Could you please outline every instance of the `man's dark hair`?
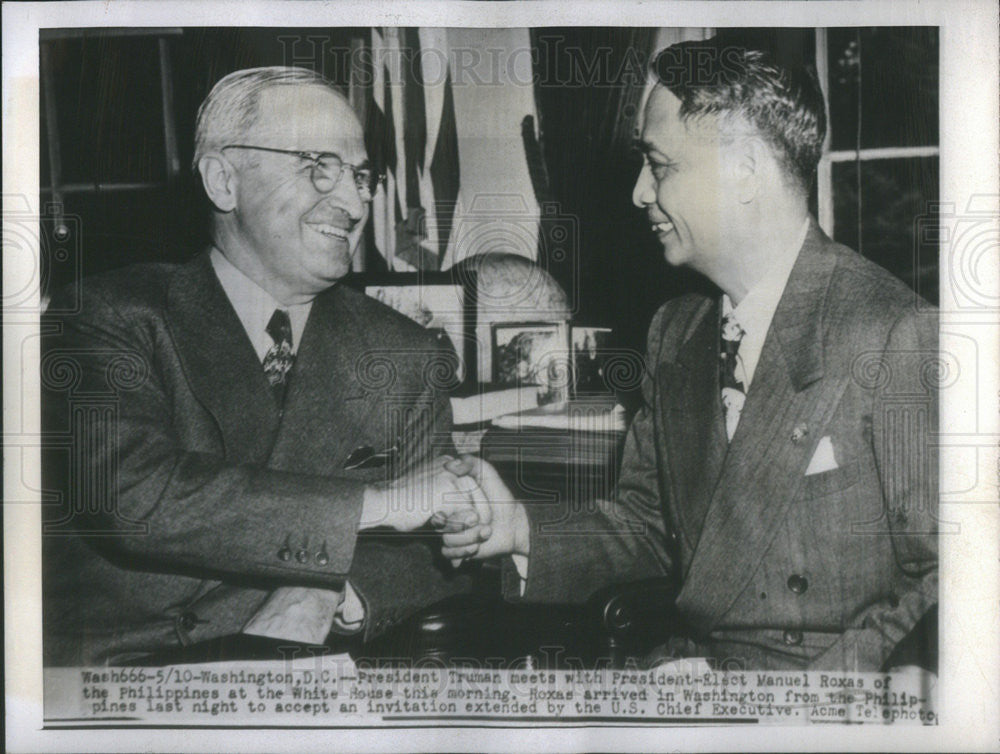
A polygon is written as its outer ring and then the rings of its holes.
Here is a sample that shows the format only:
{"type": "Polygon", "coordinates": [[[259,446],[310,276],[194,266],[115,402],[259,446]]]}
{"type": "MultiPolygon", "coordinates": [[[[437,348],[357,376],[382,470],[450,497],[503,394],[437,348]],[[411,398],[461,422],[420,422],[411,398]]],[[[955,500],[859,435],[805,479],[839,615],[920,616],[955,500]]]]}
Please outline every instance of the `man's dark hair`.
{"type": "Polygon", "coordinates": [[[808,191],[818,165],[826,130],[826,117],[823,97],[815,73],[805,65],[779,64],[771,53],[737,41],[716,37],[708,40],[682,42],[663,49],[652,62],[652,69],[659,82],[681,101],[680,118],[686,122],[709,116],[740,119],[752,127],[768,142],[783,165],[804,191],[808,191]]]}

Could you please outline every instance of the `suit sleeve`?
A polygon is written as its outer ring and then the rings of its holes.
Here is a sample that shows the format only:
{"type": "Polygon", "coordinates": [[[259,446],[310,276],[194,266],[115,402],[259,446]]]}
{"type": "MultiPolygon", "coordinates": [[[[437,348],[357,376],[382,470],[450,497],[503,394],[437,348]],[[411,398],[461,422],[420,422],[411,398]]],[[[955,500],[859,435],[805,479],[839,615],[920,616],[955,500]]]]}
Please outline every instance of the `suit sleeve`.
{"type": "MultiPolygon", "coordinates": [[[[364,532],[359,536],[349,577],[365,608],[364,637],[370,639],[408,617],[419,609],[471,588],[471,577],[465,570],[457,571],[440,555],[440,535],[426,527],[409,534],[379,531],[364,532]]],[[[409,450],[408,457],[402,460],[402,472],[442,454],[454,454],[451,433],[452,418],[449,398],[446,389],[453,381],[449,376],[457,359],[446,338],[438,338],[436,342],[429,343],[423,369],[424,381],[414,405],[414,420],[406,430],[407,438],[401,445],[409,450]]]]}
{"type": "Polygon", "coordinates": [[[183,447],[175,428],[171,397],[159,372],[157,332],[134,318],[121,315],[97,290],[90,290],[82,313],[47,321],[47,332],[52,332],[42,364],[43,404],[50,438],[69,437],[69,477],[56,482],[66,495],[61,521],[49,514],[47,532],[79,531],[108,558],[130,568],[221,579],[258,585],[296,584],[340,588],[353,559],[364,485],[361,481],[278,471],[260,465],[234,463],[216,453],[183,447]],[[299,542],[291,542],[286,558],[279,552],[287,521],[299,521],[315,545],[302,560],[295,556],[299,542]],[[325,557],[316,556],[320,542],[325,541],[325,557]]]}
{"type": "MultiPolygon", "coordinates": [[[[603,587],[667,573],[670,565],[660,499],[653,421],[655,381],[647,367],[643,379],[643,402],[627,432],[619,480],[611,500],[564,500],[560,506],[526,505],[530,529],[530,551],[523,600],[528,601],[581,602],[603,587]]],[[[520,598],[521,579],[512,563],[505,563],[504,592],[508,599],[520,598]]],[[[650,329],[647,365],[654,363],[658,348],[661,316],[657,316],[650,329]]]]}
{"type": "Polygon", "coordinates": [[[937,548],[938,526],[938,452],[933,440],[938,428],[937,366],[937,316],[907,312],[892,327],[883,355],[885,382],[876,392],[873,404],[871,444],[883,497],[884,536],[890,537],[899,583],[907,585],[897,594],[869,606],[854,615],[840,638],[810,665],[817,669],[833,668],[878,671],[899,642],[907,636],[924,614],[937,603],[938,587],[937,548]]]}

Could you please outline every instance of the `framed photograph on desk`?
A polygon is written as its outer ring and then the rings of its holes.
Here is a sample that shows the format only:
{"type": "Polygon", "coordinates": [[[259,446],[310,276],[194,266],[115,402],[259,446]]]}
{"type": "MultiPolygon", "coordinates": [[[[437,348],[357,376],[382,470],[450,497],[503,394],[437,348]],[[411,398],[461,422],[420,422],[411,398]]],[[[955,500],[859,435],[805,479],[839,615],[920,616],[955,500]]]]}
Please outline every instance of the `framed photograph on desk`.
{"type": "Polygon", "coordinates": [[[590,395],[602,395],[614,393],[608,382],[605,366],[609,356],[612,333],[611,328],[583,326],[572,326],[571,332],[575,395],[579,396],[590,395]]]}
{"type": "Polygon", "coordinates": [[[564,321],[552,322],[496,323],[491,328],[491,342],[493,381],[497,385],[507,387],[534,385],[539,387],[539,405],[568,401],[572,372],[569,356],[568,324],[564,321]]]}
{"type": "Polygon", "coordinates": [[[401,273],[357,274],[344,281],[356,289],[394,309],[426,328],[443,331],[449,339],[459,359],[457,380],[464,385],[474,384],[477,379],[476,369],[477,353],[475,336],[476,314],[476,279],[474,273],[464,273],[460,278],[448,272],[401,273]]]}

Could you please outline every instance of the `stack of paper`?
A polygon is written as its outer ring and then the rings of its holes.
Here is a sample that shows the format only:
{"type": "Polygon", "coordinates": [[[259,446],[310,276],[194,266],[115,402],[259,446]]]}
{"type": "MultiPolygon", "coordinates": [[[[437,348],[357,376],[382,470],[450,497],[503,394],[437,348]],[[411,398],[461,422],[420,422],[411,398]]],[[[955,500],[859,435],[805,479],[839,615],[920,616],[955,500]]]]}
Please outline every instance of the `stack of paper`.
{"type": "Polygon", "coordinates": [[[625,409],[612,401],[570,401],[557,404],[552,404],[498,417],[493,420],[493,425],[504,429],[519,430],[529,428],[553,429],[580,432],[624,432],[626,428],[625,409]]]}

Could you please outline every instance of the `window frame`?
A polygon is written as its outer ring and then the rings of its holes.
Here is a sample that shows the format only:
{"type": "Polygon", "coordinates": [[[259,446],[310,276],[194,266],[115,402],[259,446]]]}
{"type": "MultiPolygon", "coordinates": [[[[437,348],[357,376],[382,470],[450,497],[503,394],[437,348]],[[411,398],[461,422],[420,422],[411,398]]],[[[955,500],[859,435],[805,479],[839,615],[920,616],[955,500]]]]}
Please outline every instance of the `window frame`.
{"type": "MultiPolygon", "coordinates": [[[[828,113],[828,124],[817,174],[817,219],[821,228],[830,238],[834,238],[835,227],[833,181],[833,163],[853,162],[857,163],[872,160],[940,157],[940,145],[908,147],[857,148],[845,150],[831,150],[831,129],[829,125],[830,118],[828,113]]],[[[826,28],[817,28],[815,32],[816,70],[822,92],[828,108],[830,100],[829,93],[830,84],[829,77],[828,36],[826,28]]],[[[859,192],[858,199],[858,210],[860,219],[863,199],[859,192]]],[[[859,246],[862,237],[859,231],[859,246]]]]}

